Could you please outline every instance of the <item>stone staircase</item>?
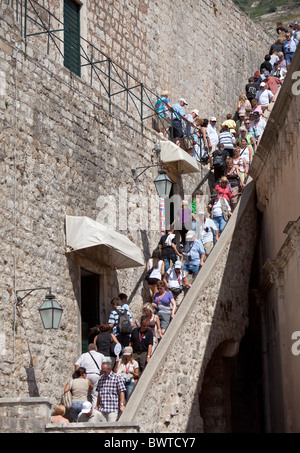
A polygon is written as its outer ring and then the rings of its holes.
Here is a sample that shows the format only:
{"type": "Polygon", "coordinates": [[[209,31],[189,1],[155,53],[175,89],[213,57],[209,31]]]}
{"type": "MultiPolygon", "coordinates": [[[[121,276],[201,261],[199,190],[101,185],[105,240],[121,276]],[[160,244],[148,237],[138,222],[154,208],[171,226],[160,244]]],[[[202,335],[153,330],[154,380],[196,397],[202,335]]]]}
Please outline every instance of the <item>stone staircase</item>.
{"type": "Polygon", "coordinates": [[[239,203],[221,236],[186,296],[138,383],[119,422],[124,423],[135,422],[139,427],[140,432],[151,433],[203,432],[203,422],[200,412],[200,397],[203,380],[207,366],[217,348],[224,357],[231,357],[237,354],[240,342],[244,335],[248,322],[248,288],[256,237],[256,225],[255,190],[253,180],[249,178],[239,203]]]}

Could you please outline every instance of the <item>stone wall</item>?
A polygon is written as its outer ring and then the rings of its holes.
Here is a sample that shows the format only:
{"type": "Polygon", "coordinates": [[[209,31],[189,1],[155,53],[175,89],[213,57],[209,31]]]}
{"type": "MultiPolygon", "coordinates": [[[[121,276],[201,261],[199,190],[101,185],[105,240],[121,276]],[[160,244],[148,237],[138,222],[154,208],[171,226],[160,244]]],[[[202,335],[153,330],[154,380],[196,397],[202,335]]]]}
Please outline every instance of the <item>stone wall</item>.
{"type": "Polygon", "coordinates": [[[50,421],[52,404],[47,398],[35,398],[0,398],[0,429],[2,433],[39,433],[44,432],[46,423],[50,421]]]}
{"type": "Polygon", "coordinates": [[[0,425],[1,433],[17,433],[21,434],[36,433],[76,433],[80,432],[89,433],[125,433],[130,434],[139,432],[139,428],[137,424],[133,423],[99,423],[92,425],[89,423],[80,423],[54,424],[50,422],[52,413],[53,402],[45,398],[32,397],[30,398],[0,398],[0,425]]]}
{"type": "Polygon", "coordinates": [[[255,289],[258,303],[261,309],[263,348],[265,403],[265,423],[267,432],[299,432],[300,422],[297,406],[300,391],[299,382],[300,365],[299,354],[299,330],[300,322],[299,299],[299,271],[300,191],[298,181],[300,166],[299,150],[300,146],[300,131],[299,127],[300,111],[299,85],[300,65],[300,49],[298,48],[278,96],[251,168],[251,174],[256,182],[257,204],[260,214],[259,260],[256,267],[258,284],[255,289]]]}
{"type": "MultiPolygon", "coordinates": [[[[4,4],[5,10],[1,20],[0,52],[1,64],[1,101],[0,108],[1,130],[1,214],[2,218],[1,239],[1,336],[1,378],[2,396],[49,396],[58,399],[81,351],[80,286],[80,266],[99,274],[101,279],[100,298],[100,317],[107,321],[110,310],[110,300],[122,291],[132,296],[131,309],[134,317],[139,316],[145,291],[141,286],[135,287],[145,267],[115,271],[79,255],[65,253],[65,215],[84,215],[116,228],[141,248],[146,262],[160,239],[159,202],[153,182],[157,174],[157,168],[150,168],[137,181],[133,180],[131,166],[152,166],[153,148],[159,136],[151,128],[142,128],[140,122],[114,104],[109,114],[108,100],[78,77],[70,78],[70,73],[63,66],[28,46],[26,56],[16,41],[16,48],[12,37],[19,36],[19,24],[15,25],[11,8],[4,4]],[[59,331],[44,331],[38,310],[46,293],[36,292],[26,299],[22,307],[15,308],[15,290],[51,286],[64,311],[59,331]]],[[[185,194],[190,194],[199,182],[201,174],[180,177],[175,187],[185,194]]]]}

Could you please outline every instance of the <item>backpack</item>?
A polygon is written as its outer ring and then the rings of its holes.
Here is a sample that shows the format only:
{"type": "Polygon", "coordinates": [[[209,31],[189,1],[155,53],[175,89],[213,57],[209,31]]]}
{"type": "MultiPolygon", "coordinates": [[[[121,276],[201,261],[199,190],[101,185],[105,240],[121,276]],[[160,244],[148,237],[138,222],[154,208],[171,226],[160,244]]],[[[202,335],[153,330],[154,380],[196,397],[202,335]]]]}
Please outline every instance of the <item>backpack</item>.
{"type": "Polygon", "coordinates": [[[123,334],[131,334],[132,330],[132,328],[129,315],[127,310],[121,311],[116,309],[117,314],[118,312],[119,317],[117,323],[117,327],[118,333],[123,334]]]}
{"type": "Polygon", "coordinates": [[[217,166],[223,166],[224,164],[223,156],[223,152],[220,150],[216,150],[213,154],[213,166],[219,167],[217,166]]]}

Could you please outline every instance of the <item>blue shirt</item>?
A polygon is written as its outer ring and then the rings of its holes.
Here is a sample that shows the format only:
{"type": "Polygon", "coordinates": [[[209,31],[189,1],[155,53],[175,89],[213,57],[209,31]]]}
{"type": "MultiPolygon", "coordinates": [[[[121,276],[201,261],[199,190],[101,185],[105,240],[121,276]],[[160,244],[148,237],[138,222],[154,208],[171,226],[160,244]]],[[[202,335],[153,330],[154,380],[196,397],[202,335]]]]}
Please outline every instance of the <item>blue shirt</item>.
{"type": "Polygon", "coordinates": [[[185,246],[184,251],[186,254],[188,264],[194,265],[198,265],[200,264],[201,256],[205,254],[205,253],[202,242],[200,240],[196,240],[193,242],[186,242],[185,246]]]}
{"type": "Polygon", "coordinates": [[[170,102],[170,99],[163,96],[156,102],[155,106],[158,116],[156,117],[160,118],[164,118],[166,116],[165,111],[167,111],[168,110],[167,103],[170,102]]]}
{"type": "Polygon", "coordinates": [[[178,115],[184,116],[185,115],[184,108],[178,103],[176,103],[172,105],[172,109],[173,108],[175,112],[174,115],[174,119],[179,119],[180,121],[181,117],[178,115]],[[176,114],[177,112],[179,115],[176,114]]]}
{"type": "Polygon", "coordinates": [[[285,53],[295,52],[297,47],[296,43],[292,37],[290,41],[286,40],[284,44],[283,43],[283,48],[285,53]]]}

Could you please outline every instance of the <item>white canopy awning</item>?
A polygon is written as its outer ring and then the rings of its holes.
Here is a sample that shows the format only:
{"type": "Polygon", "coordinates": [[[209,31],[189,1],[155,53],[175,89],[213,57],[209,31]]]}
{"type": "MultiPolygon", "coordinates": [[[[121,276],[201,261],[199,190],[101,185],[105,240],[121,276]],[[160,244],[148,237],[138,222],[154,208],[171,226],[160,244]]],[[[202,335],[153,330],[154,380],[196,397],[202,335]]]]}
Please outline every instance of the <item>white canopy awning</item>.
{"type": "Polygon", "coordinates": [[[90,218],[85,216],[66,216],[65,222],[66,226],[66,242],[67,252],[80,251],[84,251],[85,256],[89,256],[92,260],[96,260],[100,263],[116,269],[120,269],[141,266],[145,265],[142,251],[132,242],[125,236],[90,218]]]}
{"type": "Polygon", "coordinates": [[[198,165],[197,161],[192,156],[172,142],[170,141],[161,141],[161,153],[160,157],[163,164],[167,170],[170,165],[169,169],[173,172],[180,174],[185,174],[192,173],[200,171],[198,165]]]}

